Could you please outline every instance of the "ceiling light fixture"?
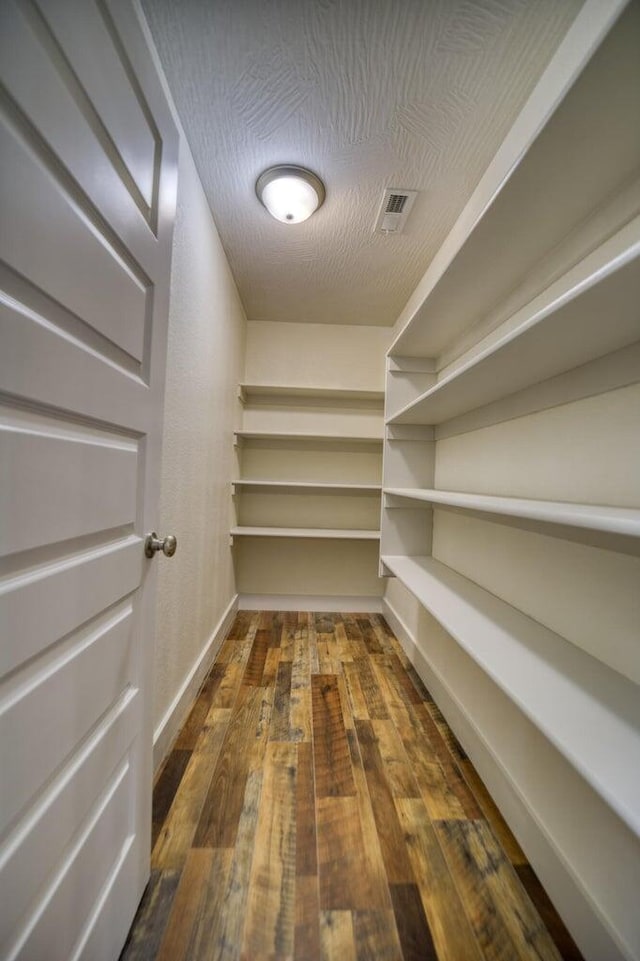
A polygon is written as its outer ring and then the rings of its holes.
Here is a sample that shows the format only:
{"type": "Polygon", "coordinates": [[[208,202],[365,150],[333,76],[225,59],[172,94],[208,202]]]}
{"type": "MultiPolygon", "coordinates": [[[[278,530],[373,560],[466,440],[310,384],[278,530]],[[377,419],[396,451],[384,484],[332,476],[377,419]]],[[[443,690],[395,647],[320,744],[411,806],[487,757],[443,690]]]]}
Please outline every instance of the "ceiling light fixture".
{"type": "Polygon", "coordinates": [[[256,183],[256,193],[261,202],[274,218],[286,224],[293,224],[305,221],[321,206],[325,198],[325,188],[320,178],[308,169],[294,165],[278,165],[268,169],[261,174],[256,183]]]}

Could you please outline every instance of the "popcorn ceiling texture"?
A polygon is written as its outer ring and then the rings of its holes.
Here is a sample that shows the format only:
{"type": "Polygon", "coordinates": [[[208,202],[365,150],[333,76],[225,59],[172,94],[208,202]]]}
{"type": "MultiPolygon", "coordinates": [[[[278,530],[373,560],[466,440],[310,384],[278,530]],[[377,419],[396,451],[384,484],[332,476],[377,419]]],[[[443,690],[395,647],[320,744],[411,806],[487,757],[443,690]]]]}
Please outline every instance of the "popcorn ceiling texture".
{"type": "Polygon", "coordinates": [[[142,0],[144,8],[249,320],[392,326],[582,4],[579,0],[308,0],[142,0]],[[308,222],[292,227],[274,222],[255,198],[254,181],[264,168],[282,162],[306,164],[327,183],[327,201],[308,222]],[[389,186],[420,190],[403,235],[386,237],[372,232],[384,189],[389,186]]]}

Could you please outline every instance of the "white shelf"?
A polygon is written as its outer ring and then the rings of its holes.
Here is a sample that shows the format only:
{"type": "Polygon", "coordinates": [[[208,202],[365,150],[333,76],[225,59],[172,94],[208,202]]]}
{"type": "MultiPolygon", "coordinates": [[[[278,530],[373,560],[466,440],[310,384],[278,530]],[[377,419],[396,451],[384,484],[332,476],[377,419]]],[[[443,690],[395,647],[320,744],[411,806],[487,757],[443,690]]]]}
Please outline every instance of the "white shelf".
{"type": "Polygon", "coordinates": [[[383,440],[382,436],[345,435],[331,434],[321,434],[298,432],[276,432],[257,430],[246,430],[242,429],[234,431],[235,437],[239,440],[262,440],[285,441],[306,442],[328,444],[337,443],[382,445],[383,440]]]}
{"type": "Polygon", "coordinates": [[[640,537],[640,510],[614,507],[539,500],[425,489],[385,488],[383,494],[426,503],[496,514],[561,525],[584,528],[589,530],[633,537],[640,537]]]}
{"type": "Polygon", "coordinates": [[[521,284],[528,284],[538,265],[601,205],[625,186],[638,164],[637,104],[633,94],[640,84],[640,77],[633,3],[606,35],[625,5],[625,0],[611,0],[607,3],[587,2],[563,40],[496,155],[399,318],[400,330],[389,353],[417,357],[436,357],[469,326],[487,315],[521,284]]]}
{"type": "Polygon", "coordinates": [[[376,530],[305,528],[263,527],[243,527],[239,526],[231,529],[231,537],[263,537],[294,538],[344,540],[379,540],[380,532],[376,530]]]}
{"type": "Polygon", "coordinates": [[[384,390],[367,390],[344,388],[337,388],[302,386],[290,386],[271,384],[242,383],[239,385],[242,398],[246,401],[253,397],[270,398],[293,398],[316,399],[320,401],[344,401],[371,402],[378,406],[382,406],[384,399],[384,390]]]}
{"type": "Polygon", "coordinates": [[[436,618],[461,646],[553,744],[636,835],[640,835],[640,781],[636,760],[640,755],[640,702],[637,686],[593,657],[451,569],[429,557],[382,556],[382,562],[436,618]]]}
{"type": "Polygon", "coordinates": [[[281,481],[265,480],[239,479],[232,482],[233,486],[248,489],[252,488],[263,490],[316,491],[331,491],[351,493],[368,492],[381,493],[381,484],[353,484],[307,481],[281,481]]]}
{"type": "Polygon", "coordinates": [[[486,345],[389,419],[388,424],[436,424],[535,384],[632,343],[640,338],[640,217],[636,217],[541,294],[514,315],[506,332],[489,339],[486,345]]]}

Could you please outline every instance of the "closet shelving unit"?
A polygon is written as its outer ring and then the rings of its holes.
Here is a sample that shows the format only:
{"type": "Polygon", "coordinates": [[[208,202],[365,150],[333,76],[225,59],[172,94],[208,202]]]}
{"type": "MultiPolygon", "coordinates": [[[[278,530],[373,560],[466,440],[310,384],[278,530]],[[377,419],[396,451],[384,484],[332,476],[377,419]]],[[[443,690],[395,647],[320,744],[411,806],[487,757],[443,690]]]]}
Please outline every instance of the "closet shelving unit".
{"type": "Polygon", "coordinates": [[[352,388],[343,388],[300,386],[288,386],[272,384],[261,384],[242,382],[239,386],[239,395],[242,402],[248,403],[257,397],[281,399],[308,398],[318,402],[325,400],[331,402],[342,400],[347,401],[364,401],[371,402],[376,405],[382,405],[384,394],[384,390],[368,390],[352,388]]]}
{"type": "Polygon", "coordinates": [[[379,541],[379,508],[381,489],[382,422],[384,391],[377,390],[249,383],[240,383],[239,396],[244,406],[243,427],[235,432],[236,443],[240,450],[241,476],[232,483],[240,522],[231,529],[232,539],[249,537],[335,541],[379,541]],[[286,519],[292,504],[290,523],[269,521],[269,500],[279,506],[277,517],[286,519]],[[369,526],[349,525],[349,502],[354,506],[360,524],[368,514],[369,526]],[[313,526],[300,524],[301,510],[317,521],[313,526]],[[342,527],[332,518],[332,506],[337,508],[342,527]],[[246,510],[250,498],[254,500],[251,511],[246,510]],[[370,505],[368,512],[362,509],[364,500],[370,505]],[[251,524],[243,519],[248,512],[251,516],[251,524]],[[261,514],[263,510],[266,521],[260,524],[261,514]]]}
{"type": "Polygon", "coordinates": [[[293,482],[252,479],[233,480],[233,487],[242,490],[278,489],[292,491],[306,490],[313,491],[319,491],[326,490],[347,492],[351,491],[356,492],[362,491],[380,493],[381,489],[381,484],[318,483],[310,481],[293,482]]]}
{"type": "MultiPolygon", "coordinates": [[[[389,424],[437,424],[577,367],[638,340],[638,304],[640,300],[640,217],[638,215],[521,308],[497,331],[464,355],[432,384],[388,419],[389,424]]],[[[411,324],[398,342],[403,353],[419,338],[412,336],[411,324]]],[[[461,277],[459,284],[470,283],[461,277]]]]}
{"type": "Polygon", "coordinates": [[[254,527],[246,526],[231,528],[231,536],[291,538],[299,538],[325,540],[379,540],[380,534],[378,530],[356,529],[303,528],[267,527],[254,527]]]}
{"type": "Polygon", "coordinates": [[[640,59],[640,4],[587,4],[517,120],[404,311],[387,358],[387,370],[380,573],[397,578],[572,767],[637,840],[640,836],[640,692],[637,681],[609,664],[605,639],[599,656],[589,653],[438,558],[451,528],[437,526],[450,512],[519,528],[526,538],[540,533],[630,555],[640,555],[640,477],[637,504],[570,502],[508,490],[508,480],[497,490],[453,490],[438,483],[440,442],[517,416],[519,402],[531,413],[640,381],[640,59]],[[625,367],[625,373],[603,387],[593,371],[625,367]],[[562,392],[568,382],[579,385],[577,394],[562,392]]]}
{"type": "Polygon", "coordinates": [[[234,432],[237,441],[249,440],[298,441],[302,443],[331,445],[335,446],[339,444],[358,445],[358,444],[371,445],[377,443],[382,444],[382,437],[378,437],[360,434],[322,433],[294,431],[279,431],[239,429],[234,432]]]}
{"type": "Polygon", "coordinates": [[[490,593],[431,557],[394,556],[387,559],[388,566],[438,619],[449,633],[577,770],[634,833],[640,834],[637,770],[631,764],[620,765],[620,757],[637,757],[639,747],[638,686],[604,664],[599,665],[597,675],[598,698],[593,697],[594,658],[490,593]]]}
{"type": "Polygon", "coordinates": [[[498,515],[544,523],[586,529],[595,535],[600,533],[618,535],[633,538],[640,538],[640,509],[611,507],[606,505],[594,505],[486,495],[443,490],[384,488],[390,502],[393,497],[409,501],[422,501],[428,504],[498,515]]]}

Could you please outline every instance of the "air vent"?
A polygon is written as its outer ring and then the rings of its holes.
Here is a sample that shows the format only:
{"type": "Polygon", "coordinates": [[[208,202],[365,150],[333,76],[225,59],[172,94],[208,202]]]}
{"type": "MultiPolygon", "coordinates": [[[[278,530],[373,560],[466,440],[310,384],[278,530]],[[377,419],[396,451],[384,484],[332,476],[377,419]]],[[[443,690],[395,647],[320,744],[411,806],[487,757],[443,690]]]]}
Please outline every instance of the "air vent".
{"type": "Polygon", "coordinates": [[[404,194],[391,193],[388,199],[385,210],[386,213],[392,213],[401,214],[407,201],[407,196],[404,194]]]}
{"type": "Polygon", "coordinates": [[[394,188],[386,188],[375,226],[375,231],[387,234],[399,234],[403,229],[417,195],[417,191],[394,188]]]}

